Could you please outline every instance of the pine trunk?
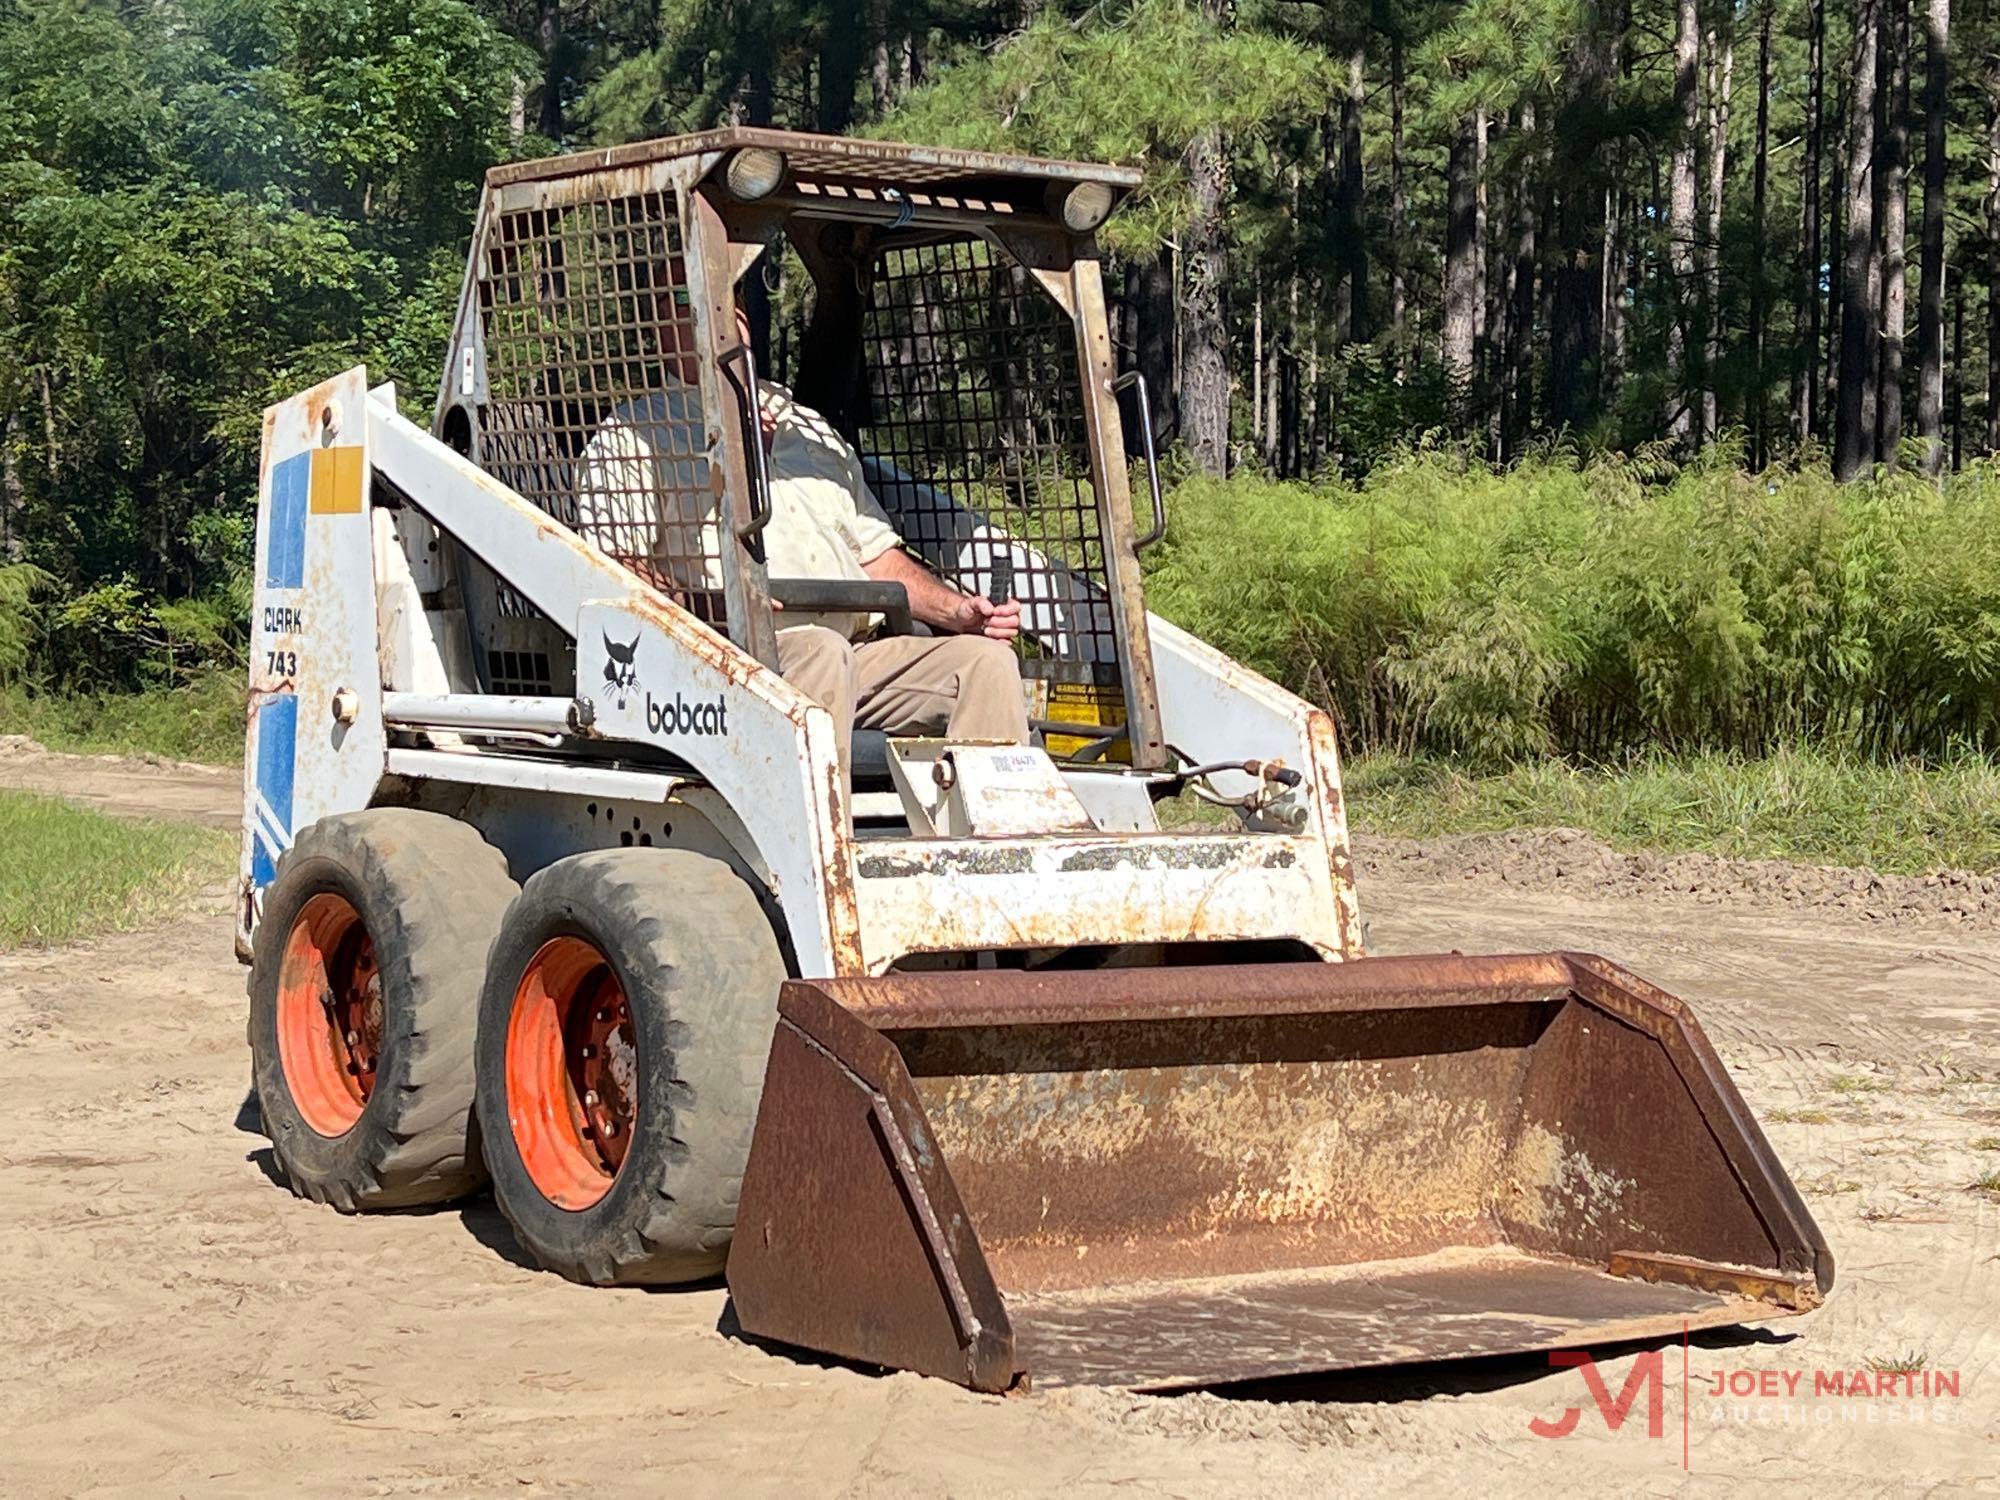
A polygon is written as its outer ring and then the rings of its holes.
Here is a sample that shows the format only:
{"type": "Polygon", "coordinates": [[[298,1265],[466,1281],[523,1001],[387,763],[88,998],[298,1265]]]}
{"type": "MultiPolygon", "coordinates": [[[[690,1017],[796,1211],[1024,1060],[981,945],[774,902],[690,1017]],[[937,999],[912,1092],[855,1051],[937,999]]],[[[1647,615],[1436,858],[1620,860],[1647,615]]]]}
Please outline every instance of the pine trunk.
{"type": "Polygon", "coordinates": [[[1708,180],[1702,256],[1703,265],[1702,322],[1705,338],[1701,407],[1703,436],[1711,439],[1720,431],[1719,382],[1724,322],[1721,277],[1721,242],[1729,118],[1733,83],[1733,28],[1726,24],[1718,31],[1712,27],[1708,34],[1709,87],[1708,116],[1708,180]]]}
{"type": "Polygon", "coordinates": [[[1391,332],[1398,370],[1406,344],[1407,282],[1402,249],[1407,243],[1407,206],[1404,120],[1406,91],[1404,41],[1400,30],[1390,30],[1390,93],[1391,115],[1390,144],[1390,222],[1389,229],[1391,332]]]}
{"type": "Polygon", "coordinates": [[[1627,257],[1625,213],[1626,195],[1616,184],[1606,192],[1604,242],[1601,282],[1602,359],[1600,380],[1604,402],[1614,405],[1622,388],[1626,353],[1627,318],[1624,286],[1627,257]]]}
{"type": "MultiPolygon", "coordinates": [[[[1839,164],[1829,161],[1827,174],[1828,230],[1824,242],[1824,256],[1827,270],[1826,315],[1824,320],[1823,383],[1819,396],[1819,436],[1831,449],[1837,416],[1841,325],[1842,286],[1845,254],[1845,195],[1841,181],[1845,159],[1840,157],[1839,164]]],[[[1844,77],[1834,93],[1833,119],[1845,121],[1847,105],[1844,77]]]]}
{"type": "MultiPolygon", "coordinates": [[[[1506,457],[1517,456],[1529,430],[1533,399],[1532,364],[1535,329],[1537,245],[1538,220],[1535,172],[1524,169],[1516,206],[1513,288],[1507,339],[1510,356],[1506,382],[1503,440],[1506,457]]],[[[1523,103],[1518,110],[1519,131],[1524,141],[1533,142],[1536,130],[1536,113],[1533,103],[1523,103]]]]}
{"type": "Polygon", "coordinates": [[[1358,45],[1349,57],[1347,86],[1340,105],[1339,187],[1337,221],[1341,238],[1337,251],[1343,271],[1335,343],[1365,342],[1370,336],[1367,302],[1368,252],[1364,225],[1365,187],[1363,152],[1363,124],[1365,49],[1358,45]]]}
{"type": "Polygon", "coordinates": [[[845,134],[853,121],[855,92],[866,53],[866,32],[849,18],[826,29],[822,37],[818,58],[817,129],[824,134],[845,134]]]}
{"type": "Polygon", "coordinates": [[[1871,464],[1875,434],[1873,388],[1877,373],[1878,351],[1875,333],[1879,302],[1871,293],[1870,272],[1875,242],[1875,137],[1877,42],[1880,20],[1877,0],[1857,0],[1852,61],[1848,84],[1848,140],[1842,199],[1844,216],[1835,443],[1835,472],[1843,481],[1857,476],[1871,464]]]}
{"type": "Polygon", "coordinates": [[[23,510],[24,489],[20,474],[19,457],[24,439],[21,433],[21,418],[18,410],[9,409],[0,428],[0,560],[11,562],[19,560],[23,540],[18,530],[17,518],[23,510]]]}
{"type": "Polygon", "coordinates": [[[1689,446],[1700,438],[1693,429],[1695,412],[1691,394],[1697,387],[1693,366],[1698,348],[1695,332],[1696,248],[1696,158],[1698,139],[1700,33],[1697,0],[1677,0],[1674,87],[1679,132],[1673,147],[1668,216],[1669,262],[1672,313],[1667,342],[1667,372],[1672,391],[1669,429],[1676,439],[1689,446]]]}
{"type": "Polygon", "coordinates": [[[1964,359],[1965,277],[1961,275],[1951,292],[1952,320],[1952,343],[1949,382],[1951,469],[1954,473],[1963,467],[1964,426],[1963,400],[1965,363],[1964,359]]]}
{"type": "MultiPolygon", "coordinates": [[[[1282,419],[1279,428],[1278,468],[1283,477],[1296,478],[1301,472],[1300,447],[1302,424],[1302,411],[1299,372],[1300,279],[1295,265],[1290,278],[1287,325],[1280,350],[1281,400],[1282,419]]],[[[1297,180],[1294,175],[1294,204],[1297,200],[1297,180]]]]}
{"type": "Polygon", "coordinates": [[[1822,332],[1822,307],[1820,289],[1823,260],[1820,190],[1823,174],[1824,54],[1825,0],[1808,0],[1808,81],[1802,178],[1801,242],[1803,250],[1796,323],[1803,337],[1803,367],[1798,373],[1794,402],[1793,436],[1801,446],[1817,435],[1820,425],[1820,355],[1822,332]]]}
{"type": "Polygon", "coordinates": [[[1444,251],[1444,294],[1441,355],[1454,431],[1463,437],[1469,429],[1477,325],[1477,130],[1473,116],[1461,118],[1450,142],[1447,166],[1446,237],[1444,251]]]}
{"type": "Polygon", "coordinates": [[[1949,0],[1926,0],[1925,137],[1924,188],[1920,259],[1919,324],[1918,433],[1924,444],[1923,468],[1931,475],[1939,473],[1943,464],[1946,136],[1948,77],[1949,0]]]}
{"type": "MultiPolygon", "coordinates": [[[[1175,278],[1170,250],[1164,248],[1152,259],[1132,266],[1128,274],[1128,298],[1135,328],[1134,365],[1146,382],[1151,403],[1156,445],[1164,449],[1179,431],[1177,396],[1175,278]]],[[[1128,403],[1123,416],[1129,451],[1140,452],[1137,400],[1128,396],[1128,403]]]]}
{"type": "Polygon", "coordinates": [[[1263,369],[1264,347],[1264,303],[1261,265],[1253,271],[1253,302],[1251,380],[1252,446],[1266,465],[1270,463],[1270,451],[1265,437],[1270,429],[1263,412],[1263,397],[1265,385],[1263,369]]]}
{"type": "MultiPolygon", "coordinates": [[[[1485,254],[1483,330],[1481,369],[1486,451],[1495,462],[1505,460],[1505,389],[1512,359],[1510,322],[1515,266],[1510,237],[1503,230],[1514,221],[1513,206],[1525,183],[1489,173],[1486,215],[1481,226],[1481,241],[1485,254]]],[[[1503,133],[1508,127],[1504,117],[1493,127],[1503,133]]]]}
{"type": "Polygon", "coordinates": [[[1749,317],[1750,395],[1747,414],[1750,437],[1750,457],[1753,468],[1761,470],[1768,461],[1768,394],[1765,354],[1767,307],[1767,195],[1772,12],[1776,0],[1764,0],[1758,19],[1757,96],[1752,193],[1752,248],[1749,317]]]}
{"type": "Polygon", "coordinates": [[[1989,455],[2000,451],[2000,68],[1996,68],[1987,83],[1987,146],[1988,183],[1986,201],[1988,251],[1987,426],[1985,450],[1989,455]]]}
{"type": "Polygon", "coordinates": [[[1181,238],[1184,259],[1180,314],[1182,345],[1180,408],[1183,437],[1199,471],[1219,477],[1227,472],[1228,461],[1229,382],[1225,306],[1227,267],[1222,209],[1226,188],[1227,158],[1219,129],[1204,130],[1191,145],[1187,158],[1194,210],[1181,238]]]}
{"type": "Polygon", "coordinates": [[[1552,426],[1581,427],[1594,417],[1598,404],[1602,330],[1604,215],[1608,177],[1604,159],[1608,146],[1606,125],[1613,58],[1617,46],[1618,12],[1589,5],[1571,45],[1564,102],[1555,124],[1554,178],[1557,197],[1553,231],[1547,407],[1552,426]]]}
{"type": "MultiPolygon", "coordinates": [[[[1300,471],[1301,398],[1299,389],[1300,309],[1301,276],[1298,259],[1294,255],[1288,277],[1287,317],[1279,349],[1282,384],[1282,422],[1278,430],[1279,470],[1285,477],[1296,477],[1300,471]]],[[[1290,170],[1291,209],[1293,222],[1298,222],[1301,202],[1301,178],[1296,166],[1290,170]]]]}
{"type": "Polygon", "coordinates": [[[1483,108],[1475,113],[1473,278],[1475,371],[1476,379],[1483,384],[1485,376],[1488,336],[1487,314],[1489,281],[1487,249],[1488,237],[1489,118],[1483,108]]]}
{"type": "Polygon", "coordinates": [[[1881,73],[1887,117],[1883,145],[1882,307],[1878,415],[1878,459],[1892,468],[1898,464],[1903,422],[1903,373],[1907,294],[1906,241],[1908,193],[1907,167],[1909,100],[1909,9],[1907,0],[1899,0],[1882,34],[1886,53],[1881,73]]]}
{"type": "Polygon", "coordinates": [[[871,0],[869,9],[871,42],[870,72],[872,101],[878,117],[886,113],[894,102],[895,94],[896,61],[889,28],[887,0],[871,0]]]}
{"type": "Polygon", "coordinates": [[[562,88],[562,8],[559,0],[540,0],[537,11],[536,46],[542,65],[542,82],[537,129],[550,141],[560,144],[564,140],[565,128],[562,88]]]}
{"type": "Polygon", "coordinates": [[[1279,472],[1279,431],[1281,419],[1280,381],[1280,354],[1277,340],[1273,338],[1266,341],[1262,383],[1264,414],[1263,424],[1265,437],[1262,453],[1263,461],[1272,472],[1279,472]]]}

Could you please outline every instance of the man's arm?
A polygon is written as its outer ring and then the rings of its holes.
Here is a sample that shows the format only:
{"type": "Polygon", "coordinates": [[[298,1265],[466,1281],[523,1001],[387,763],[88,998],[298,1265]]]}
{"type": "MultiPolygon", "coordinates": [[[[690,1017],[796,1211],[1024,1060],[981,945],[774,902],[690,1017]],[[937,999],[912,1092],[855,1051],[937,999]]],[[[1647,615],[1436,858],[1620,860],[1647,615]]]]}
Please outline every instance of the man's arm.
{"type": "Polygon", "coordinates": [[[892,547],[860,566],[871,580],[903,584],[908,595],[913,617],[936,629],[958,634],[975,634],[1002,641],[1013,640],[1020,632],[1020,604],[1011,598],[998,605],[981,596],[965,594],[948,585],[899,548],[892,547]]]}

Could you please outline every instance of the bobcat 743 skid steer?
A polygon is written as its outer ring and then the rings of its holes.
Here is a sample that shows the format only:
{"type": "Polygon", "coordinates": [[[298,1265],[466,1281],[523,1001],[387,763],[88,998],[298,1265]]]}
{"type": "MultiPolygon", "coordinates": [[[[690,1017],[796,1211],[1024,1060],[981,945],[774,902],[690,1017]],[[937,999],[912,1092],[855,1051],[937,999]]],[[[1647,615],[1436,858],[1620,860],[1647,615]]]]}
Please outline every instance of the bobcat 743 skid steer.
{"type": "Polygon", "coordinates": [[[250,1037],[264,1126],[295,1190],[346,1211],[438,1202],[486,1182],[530,1255],[580,1282],[671,1283],[725,1274],[748,1334],[1000,1391],[1034,1379],[1150,1388],[1649,1337],[1811,1309],[1832,1282],[1830,1252],[1686,1006],[1598,957],[1363,957],[1332,720],[1144,610],[1138,556],[1166,527],[1152,464],[1149,516],[1132,517],[1121,401],[1149,453],[1152,421],[1115,361],[1093,231],[1139,179],[1121,169],[733,128],[491,172],[430,432],[355,369],[271,408],[264,421],[239,947],[250,964],[250,1037]],[[768,578],[761,552],[771,504],[738,288],[791,266],[782,374],[853,446],[909,550],[966,591],[1023,603],[1020,667],[1037,743],[1027,747],[858,736],[844,776],[831,716],[773,670],[783,607],[862,610],[909,629],[898,588],[768,578]],[[1157,805],[1183,791],[1223,805],[1228,827],[1161,828],[1157,805]]]}

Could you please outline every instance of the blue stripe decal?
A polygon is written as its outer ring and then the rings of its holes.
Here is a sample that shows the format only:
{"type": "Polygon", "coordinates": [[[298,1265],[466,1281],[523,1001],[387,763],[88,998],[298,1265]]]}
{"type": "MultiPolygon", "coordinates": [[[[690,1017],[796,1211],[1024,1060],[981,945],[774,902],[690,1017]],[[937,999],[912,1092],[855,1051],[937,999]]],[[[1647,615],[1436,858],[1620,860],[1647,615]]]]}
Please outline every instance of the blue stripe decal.
{"type": "MultiPolygon", "coordinates": [[[[264,701],[257,718],[256,786],[284,833],[293,831],[292,817],[298,701],[294,695],[283,694],[264,701]]],[[[259,887],[267,883],[275,872],[271,856],[265,853],[260,839],[253,855],[253,881],[259,887]]]]}
{"type": "Polygon", "coordinates": [[[274,856],[268,851],[264,833],[259,829],[253,843],[252,870],[254,888],[260,890],[271,883],[276,874],[274,856]]]}
{"type": "Polygon", "coordinates": [[[311,452],[306,450],[274,465],[270,478],[269,530],[266,559],[266,586],[276,588],[302,587],[305,522],[310,490],[311,452]]]}

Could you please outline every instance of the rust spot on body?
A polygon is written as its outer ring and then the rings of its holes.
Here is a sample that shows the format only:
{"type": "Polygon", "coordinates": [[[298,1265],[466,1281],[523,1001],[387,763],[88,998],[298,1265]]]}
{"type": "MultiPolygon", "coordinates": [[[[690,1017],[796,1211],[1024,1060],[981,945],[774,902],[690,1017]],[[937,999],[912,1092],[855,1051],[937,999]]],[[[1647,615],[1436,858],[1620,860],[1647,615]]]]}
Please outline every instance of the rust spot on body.
{"type": "Polygon", "coordinates": [[[1031,873],[1033,866],[1032,848],[1024,845],[1001,844],[989,847],[959,845],[915,855],[897,854],[862,854],[858,861],[859,874],[865,879],[900,879],[927,876],[977,875],[1017,875],[1031,873]]]}
{"type": "MultiPolygon", "coordinates": [[[[1103,872],[1122,869],[1221,870],[1238,863],[1249,849],[1238,837],[1224,843],[1208,837],[1166,843],[1113,843],[1079,849],[1063,858],[1058,868],[1060,873],[1103,872]]],[[[1259,862],[1267,868],[1286,868],[1296,863],[1296,855],[1287,845],[1268,851],[1259,862]]]]}

